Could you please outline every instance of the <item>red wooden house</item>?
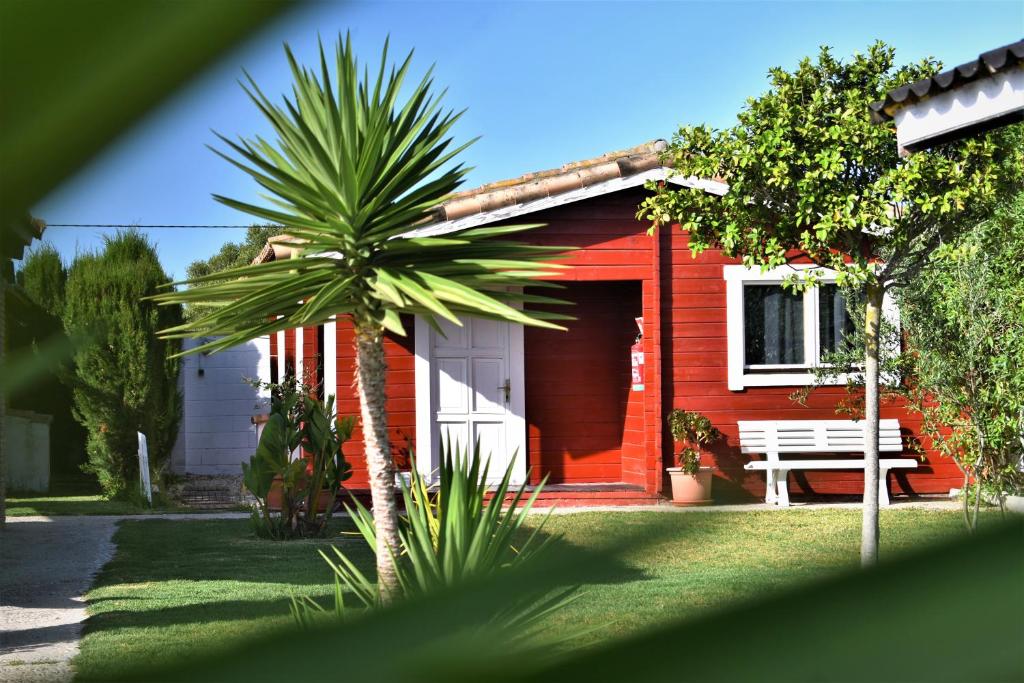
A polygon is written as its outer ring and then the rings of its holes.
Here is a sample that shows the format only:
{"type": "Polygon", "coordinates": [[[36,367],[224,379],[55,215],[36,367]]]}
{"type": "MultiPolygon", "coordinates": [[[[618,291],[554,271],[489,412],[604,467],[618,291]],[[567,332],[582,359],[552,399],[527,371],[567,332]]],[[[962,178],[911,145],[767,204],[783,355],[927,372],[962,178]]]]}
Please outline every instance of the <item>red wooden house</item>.
{"type": "MultiPolygon", "coordinates": [[[[407,319],[408,337],[391,336],[386,340],[388,412],[396,460],[408,467],[408,448],[415,443],[418,466],[427,473],[436,465],[439,435],[443,429],[463,440],[478,438],[500,466],[515,457],[516,478],[533,482],[549,474],[549,495],[575,504],[648,503],[662,498],[665,467],[672,465],[673,444],[664,424],[667,412],[676,407],[705,413],[727,437],[712,449],[716,500],[763,497],[764,474],[746,471],[737,441],[737,420],[836,419],[835,404],[846,393],[843,387],[818,387],[803,406],[789,398],[795,389],[813,382],[808,368],[842,331],[844,309],[836,287],[823,286],[799,297],[784,295],[779,284],[785,273],[749,271],[714,250],[692,258],[685,233],[675,227],[648,236],[649,225],[635,218],[648,181],[676,182],[721,195],[728,188],[714,181],[672,178],[659,162],[660,140],[642,146],[461,193],[436,209],[436,221],[417,231],[430,235],[478,225],[525,222],[546,224],[522,237],[534,243],[575,246],[559,297],[575,302],[567,333],[474,319],[439,336],[423,321],[407,319]],[[631,348],[638,338],[637,318],[642,318],[642,384],[631,380],[631,348]]],[[[342,414],[359,414],[353,383],[354,352],[351,325],[342,319],[326,325],[282,332],[271,339],[272,375],[317,367],[328,393],[336,393],[342,414]]],[[[921,468],[891,477],[892,493],[944,493],[961,482],[955,464],[926,450],[921,468]]],[[[864,475],[853,470],[796,473],[794,493],[861,493],[864,475]]],[[[897,406],[883,406],[882,418],[899,417],[907,441],[917,439],[921,418],[897,406]]],[[[358,434],[346,452],[356,472],[348,486],[359,490],[366,482],[358,434]]],[[[260,256],[263,261],[293,256],[288,238],[276,238],[260,256]]]]}

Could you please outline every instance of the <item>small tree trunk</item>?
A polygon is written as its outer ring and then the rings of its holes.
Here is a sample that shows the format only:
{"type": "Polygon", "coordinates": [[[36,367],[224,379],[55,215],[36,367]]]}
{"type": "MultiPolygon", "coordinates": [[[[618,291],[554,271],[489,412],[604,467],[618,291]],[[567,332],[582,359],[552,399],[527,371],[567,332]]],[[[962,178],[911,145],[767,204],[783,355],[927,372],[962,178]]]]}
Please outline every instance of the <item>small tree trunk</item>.
{"type": "Polygon", "coordinates": [[[981,478],[977,476],[977,480],[975,490],[975,497],[973,514],[971,524],[971,533],[976,533],[978,526],[978,519],[980,511],[981,498],[982,494],[982,485],[981,478]]]}
{"type": "Polygon", "coordinates": [[[869,567],[878,563],[879,531],[879,367],[880,326],[883,290],[880,284],[872,283],[868,285],[865,319],[865,459],[861,554],[861,567],[869,567]]]}
{"type": "Polygon", "coordinates": [[[365,456],[367,464],[376,534],[376,558],[379,594],[382,604],[389,604],[401,593],[394,561],[400,550],[398,527],[399,523],[394,484],[395,471],[387,429],[385,386],[386,368],[383,346],[383,329],[357,324],[355,332],[356,354],[356,383],[360,402],[365,456]]]}
{"type": "Polygon", "coordinates": [[[964,474],[964,483],[961,491],[963,520],[966,528],[970,533],[971,527],[969,512],[969,498],[968,494],[970,481],[970,474],[965,469],[964,474]]]}
{"type": "MultiPolygon", "coordinates": [[[[6,425],[6,394],[0,386],[0,530],[4,529],[6,524],[6,478],[7,470],[5,449],[6,425]]],[[[6,284],[3,273],[0,271],[0,366],[4,364],[6,347],[5,342],[6,330],[5,326],[6,314],[6,284]]]]}

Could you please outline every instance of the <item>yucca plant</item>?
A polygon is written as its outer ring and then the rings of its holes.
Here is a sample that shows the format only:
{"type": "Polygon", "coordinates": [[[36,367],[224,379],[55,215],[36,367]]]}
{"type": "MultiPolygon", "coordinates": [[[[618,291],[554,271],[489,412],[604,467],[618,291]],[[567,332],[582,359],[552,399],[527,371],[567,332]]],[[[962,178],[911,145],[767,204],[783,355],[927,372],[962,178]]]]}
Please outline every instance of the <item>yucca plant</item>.
{"type": "Polygon", "coordinates": [[[294,81],[292,98],[284,97],[283,106],[272,103],[249,76],[244,88],[276,132],[276,145],[260,137],[235,141],[219,135],[227,150],[215,152],[253,178],[265,191],[268,205],[257,205],[216,195],[216,200],[268,222],[283,225],[296,241],[301,258],[236,268],[183,283],[193,286],[159,296],[160,301],[212,306],[205,316],[165,331],[167,337],[221,336],[190,351],[220,350],[282,329],[320,324],[336,314],[353,322],[356,351],[356,385],[361,404],[362,431],[378,542],[378,574],[384,602],[401,589],[391,558],[400,547],[394,484],[394,467],[387,429],[383,340],[386,331],[404,335],[399,313],[418,314],[436,326],[439,317],[460,325],[459,314],[554,328],[565,315],[528,309],[535,303],[561,303],[557,299],[523,293],[524,286],[535,286],[564,267],[548,262],[565,249],[521,244],[505,237],[536,226],[475,227],[439,237],[409,235],[411,229],[430,221],[430,211],[457,189],[468,170],[462,165],[449,165],[467,145],[453,147],[449,134],[461,114],[442,110],[429,71],[401,103],[399,97],[413,54],[397,68],[389,67],[386,44],[375,77],[360,69],[348,38],[337,43],[334,74],[321,44],[317,70],[300,67],[287,45],[285,49],[294,81]]]}
{"type": "MultiPolygon", "coordinates": [[[[512,569],[544,552],[557,537],[542,535],[550,510],[527,535],[523,525],[547,478],[529,494],[524,483],[508,498],[513,465],[508,466],[499,484],[491,490],[485,482],[490,460],[481,457],[479,441],[472,450],[444,441],[437,488],[432,491],[423,476],[413,467],[409,483],[400,485],[406,511],[399,529],[401,544],[395,564],[402,595],[409,598],[455,587],[512,569]]],[[[362,608],[374,608],[383,602],[380,589],[336,546],[331,554],[319,551],[336,575],[334,609],[328,610],[309,598],[295,598],[291,611],[299,624],[309,624],[319,615],[331,611],[337,616],[345,616],[343,595],[350,592],[362,608]]],[[[524,637],[546,616],[571,601],[576,593],[576,586],[559,591],[513,595],[493,617],[491,624],[510,632],[520,632],[524,637]]],[[[353,507],[346,507],[358,530],[371,548],[378,548],[374,523],[369,511],[356,500],[353,507]]]]}

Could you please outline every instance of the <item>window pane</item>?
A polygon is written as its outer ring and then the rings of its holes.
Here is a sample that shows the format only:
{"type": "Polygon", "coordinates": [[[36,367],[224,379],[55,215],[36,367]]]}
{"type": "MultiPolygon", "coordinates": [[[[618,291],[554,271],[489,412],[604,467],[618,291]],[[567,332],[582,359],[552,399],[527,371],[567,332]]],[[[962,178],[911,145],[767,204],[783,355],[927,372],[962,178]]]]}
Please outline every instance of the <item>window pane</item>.
{"type": "Polygon", "coordinates": [[[819,291],[819,335],[821,354],[837,351],[844,335],[854,333],[854,323],[848,312],[846,301],[841,289],[836,284],[821,284],[819,291]]]}
{"type": "Polygon", "coordinates": [[[773,364],[804,364],[803,315],[803,294],[783,290],[781,286],[744,286],[745,364],[750,365],[773,364]]]}

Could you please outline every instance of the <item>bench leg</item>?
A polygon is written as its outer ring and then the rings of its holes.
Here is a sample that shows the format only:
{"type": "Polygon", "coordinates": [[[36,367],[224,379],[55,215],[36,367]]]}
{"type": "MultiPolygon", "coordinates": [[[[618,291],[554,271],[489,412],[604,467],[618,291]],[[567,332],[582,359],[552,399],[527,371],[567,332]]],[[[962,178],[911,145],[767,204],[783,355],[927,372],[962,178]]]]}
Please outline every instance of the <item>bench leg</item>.
{"type": "Polygon", "coordinates": [[[766,474],[766,487],[765,502],[768,504],[774,504],[776,500],[777,470],[767,469],[769,470],[765,470],[766,474]]]}
{"type": "Polygon", "coordinates": [[[888,506],[890,502],[888,491],[887,479],[888,469],[880,469],[879,474],[879,482],[878,484],[879,488],[878,499],[880,507],[888,506]]]}
{"type": "Polygon", "coordinates": [[[779,507],[790,507],[790,502],[788,492],[788,470],[779,470],[776,476],[777,480],[777,498],[776,502],[779,507]]]}

